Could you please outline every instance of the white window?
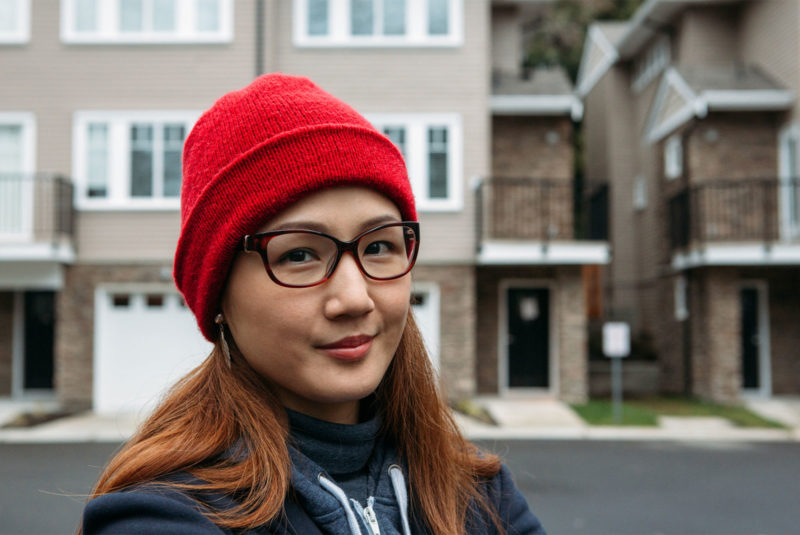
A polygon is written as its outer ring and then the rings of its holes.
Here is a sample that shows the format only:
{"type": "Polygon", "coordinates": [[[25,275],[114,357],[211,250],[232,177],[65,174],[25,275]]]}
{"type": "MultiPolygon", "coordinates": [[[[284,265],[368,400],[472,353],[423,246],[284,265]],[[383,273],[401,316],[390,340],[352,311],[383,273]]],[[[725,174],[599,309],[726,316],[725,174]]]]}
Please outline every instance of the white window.
{"type": "Polygon", "coordinates": [[[33,114],[13,112],[9,113],[0,113],[0,239],[19,239],[24,240],[30,237],[32,221],[33,201],[32,181],[35,168],[35,122],[33,114]]]}
{"type": "Polygon", "coordinates": [[[183,143],[199,112],[78,112],[75,117],[74,134],[73,174],[76,186],[76,197],[79,208],[95,208],[132,207],[173,209],[178,208],[181,182],[181,158],[183,143]]]}
{"type": "Polygon", "coordinates": [[[647,204],[647,186],[645,177],[641,176],[637,176],[633,185],[633,205],[635,210],[642,210],[646,208],[647,204]]]}
{"type": "Polygon", "coordinates": [[[795,240],[800,238],[800,124],[793,124],[783,130],[780,135],[779,152],[779,193],[781,216],[781,236],[787,240],[795,240]]]}
{"type": "Polygon", "coordinates": [[[677,321],[683,321],[689,318],[689,312],[687,294],[687,279],[683,274],[674,279],[674,316],[677,321]]]}
{"type": "Polygon", "coordinates": [[[30,37],[30,0],[0,0],[0,44],[8,43],[10,44],[28,42],[30,37]]]}
{"type": "Polygon", "coordinates": [[[634,68],[632,85],[632,89],[637,92],[643,89],[661,72],[668,66],[671,60],[670,40],[667,36],[662,34],[647,48],[643,54],[638,57],[634,63],[634,68]]]}
{"type": "Polygon", "coordinates": [[[680,177],[683,172],[683,144],[681,134],[674,134],[666,140],[664,148],[664,173],[667,179],[671,180],[680,177]]]}
{"type": "Polygon", "coordinates": [[[425,344],[431,363],[436,371],[440,372],[440,289],[438,284],[430,282],[414,281],[412,285],[412,308],[416,322],[425,344]]]}
{"type": "Polygon", "coordinates": [[[461,124],[460,117],[456,114],[366,114],[369,120],[397,145],[404,157],[416,199],[417,207],[424,211],[450,211],[462,209],[462,157],[461,124]]]}
{"type": "Polygon", "coordinates": [[[459,46],[462,40],[463,0],[294,0],[293,21],[294,41],[297,46],[459,46]]]}
{"type": "Polygon", "coordinates": [[[176,43],[229,42],[232,38],[233,0],[61,0],[61,40],[72,43],[176,43]]]}

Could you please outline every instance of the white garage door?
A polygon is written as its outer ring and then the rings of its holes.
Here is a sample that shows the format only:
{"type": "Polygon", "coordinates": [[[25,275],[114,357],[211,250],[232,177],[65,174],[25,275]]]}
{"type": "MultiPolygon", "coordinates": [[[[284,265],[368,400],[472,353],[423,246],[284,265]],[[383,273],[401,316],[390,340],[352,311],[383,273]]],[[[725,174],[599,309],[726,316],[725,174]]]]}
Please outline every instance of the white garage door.
{"type": "Polygon", "coordinates": [[[201,335],[192,314],[175,291],[166,286],[100,287],[95,294],[95,339],[93,407],[96,412],[103,413],[131,412],[143,415],[152,410],[167,388],[206,358],[212,347],[201,335]]]}
{"type": "Polygon", "coordinates": [[[423,338],[434,368],[438,373],[440,368],[440,323],[439,319],[440,311],[439,288],[437,284],[414,281],[412,291],[412,308],[414,316],[423,338]]]}

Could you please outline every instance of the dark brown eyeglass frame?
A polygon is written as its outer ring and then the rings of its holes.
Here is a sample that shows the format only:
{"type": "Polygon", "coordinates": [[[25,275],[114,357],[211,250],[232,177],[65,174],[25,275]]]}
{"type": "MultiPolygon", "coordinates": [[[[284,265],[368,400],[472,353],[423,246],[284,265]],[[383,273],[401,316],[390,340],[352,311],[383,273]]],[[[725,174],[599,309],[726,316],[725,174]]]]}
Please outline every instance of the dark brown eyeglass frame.
{"type": "Polygon", "coordinates": [[[415,263],[419,251],[420,235],[419,223],[414,221],[402,221],[383,224],[366,230],[349,241],[344,241],[325,233],[308,229],[287,229],[265,232],[244,236],[239,250],[246,252],[254,252],[259,254],[266,271],[271,280],[281,286],[293,288],[305,288],[317,286],[329,280],[345,252],[350,252],[362,274],[371,279],[381,281],[386,281],[401,278],[411,271],[415,263]],[[288,284],[279,280],[271,269],[266,249],[269,241],[276,236],[297,232],[321,236],[332,240],[337,247],[337,255],[323,278],[319,281],[312,284],[296,285],[288,284]],[[372,232],[386,228],[403,226],[411,228],[414,232],[415,236],[414,248],[409,259],[409,265],[403,273],[389,277],[376,277],[369,274],[362,264],[358,254],[358,242],[366,235],[372,232]]]}

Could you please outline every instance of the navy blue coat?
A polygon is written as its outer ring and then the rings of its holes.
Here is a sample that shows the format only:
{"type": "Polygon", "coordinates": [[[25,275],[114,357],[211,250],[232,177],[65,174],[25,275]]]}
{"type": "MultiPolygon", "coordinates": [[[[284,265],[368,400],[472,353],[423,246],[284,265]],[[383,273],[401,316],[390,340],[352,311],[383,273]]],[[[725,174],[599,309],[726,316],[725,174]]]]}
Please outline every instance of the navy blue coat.
{"type": "MultiPolygon", "coordinates": [[[[164,486],[149,485],[101,496],[89,502],[84,512],[83,523],[83,535],[129,534],[134,535],[163,534],[221,535],[235,533],[213,524],[202,512],[202,505],[182,491],[164,486]]],[[[485,484],[486,494],[498,512],[507,535],[545,535],[543,528],[530,510],[525,499],[514,484],[507,468],[503,466],[500,472],[485,484]]],[[[302,535],[314,535],[316,529],[312,519],[290,498],[285,505],[286,517],[265,526],[239,533],[250,535],[261,535],[283,533],[302,535]]],[[[480,514],[472,514],[468,519],[467,534],[493,535],[497,533],[492,522],[480,514]]],[[[199,496],[200,501],[213,502],[217,508],[234,505],[229,498],[218,496],[199,496]]],[[[418,528],[411,531],[416,534],[421,532],[418,528]]]]}

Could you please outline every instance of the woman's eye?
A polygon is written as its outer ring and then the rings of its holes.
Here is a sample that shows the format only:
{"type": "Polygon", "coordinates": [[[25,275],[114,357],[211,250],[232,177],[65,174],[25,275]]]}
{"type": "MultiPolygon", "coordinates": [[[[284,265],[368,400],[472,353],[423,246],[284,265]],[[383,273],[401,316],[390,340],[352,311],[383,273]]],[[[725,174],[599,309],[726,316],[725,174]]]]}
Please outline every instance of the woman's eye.
{"type": "Polygon", "coordinates": [[[279,258],[279,262],[295,263],[299,263],[310,262],[316,259],[316,255],[314,255],[311,251],[302,249],[295,249],[288,252],[284,254],[279,258]]]}
{"type": "Polygon", "coordinates": [[[369,244],[365,249],[364,254],[369,255],[373,255],[386,254],[391,252],[394,248],[393,244],[389,242],[385,241],[377,241],[369,244]]]}

